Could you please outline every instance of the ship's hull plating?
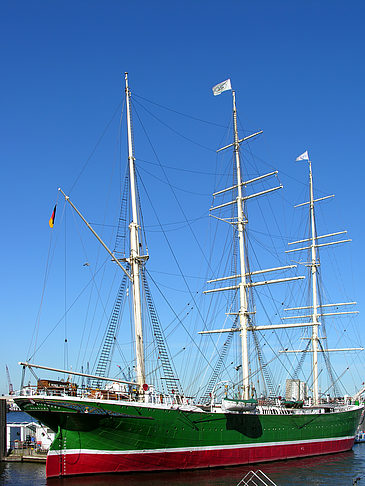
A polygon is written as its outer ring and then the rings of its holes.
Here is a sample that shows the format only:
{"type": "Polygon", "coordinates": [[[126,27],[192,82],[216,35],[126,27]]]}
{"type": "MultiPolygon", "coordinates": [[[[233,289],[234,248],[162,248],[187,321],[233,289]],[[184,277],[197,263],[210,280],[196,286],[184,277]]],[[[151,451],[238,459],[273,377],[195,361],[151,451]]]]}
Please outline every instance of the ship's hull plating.
{"type": "Polygon", "coordinates": [[[175,407],[167,408],[145,404],[127,404],[101,400],[41,397],[17,398],[16,403],[25,411],[55,430],[57,434],[47,457],[47,477],[71,475],[116,472],[188,469],[227,466],[302,457],[346,451],[352,448],[362,409],[358,407],[329,413],[282,414],[268,413],[209,413],[187,408],[183,409],[175,407]]]}

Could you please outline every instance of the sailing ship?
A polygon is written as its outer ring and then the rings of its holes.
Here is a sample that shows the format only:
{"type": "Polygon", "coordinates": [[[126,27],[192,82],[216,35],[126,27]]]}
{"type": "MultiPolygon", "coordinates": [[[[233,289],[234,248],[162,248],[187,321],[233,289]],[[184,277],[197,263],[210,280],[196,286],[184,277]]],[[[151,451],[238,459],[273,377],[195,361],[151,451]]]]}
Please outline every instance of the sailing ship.
{"type": "MultiPolygon", "coordinates": [[[[140,211],[137,189],[130,103],[131,91],[125,74],[130,201],[132,218],[129,227],[130,250],[127,258],[120,258],[106,245],[66,194],[61,191],[67,201],[89,228],[122,272],[121,292],[130,284],[133,303],[135,342],[135,378],[123,379],[107,376],[106,356],[116,333],[116,324],[107,334],[98,367],[94,374],[54,368],[21,361],[24,371],[41,369],[85,377],[92,381],[82,390],[70,381],[39,380],[35,391],[30,394],[26,386],[14,400],[26,412],[56,432],[56,436],[48,453],[46,469],[47,477],[116,472],[191,469],[238,465],[341,452],[352,448],[363,405],[344,399],[323,401],[318,384],[318,359],[321,354],[327,355],[331,350],[323,347],[320,333],[321,319],[328,304],[320,304],[317,293],[318,247],[335,243],[321,243],[321,239],[338,234],[317,236],[314,207],[317,200],[314,196],[311,162],[306,154],[301,157],[309,166],[309,202],[311,237],[293,243],[305,243],[310,253],[309,268],[312,293],[310,305],[288,309],[308,312],[306,316],[289,316],[295,322],[263,325],[254,321],[255,308],[252,302],[252,288],[279,283],[292,285],[303,276],[268,279],[266,274],[294,267],[290,265],[261,270],[251,270],[248,260],[246,231],[248,222],[246,206],[248,200],[281,189],[282,185],[246,196],[244,190],[254,182],[274,176],[273,172],[244,181],[239,146],[261,132],[239,139],[235,92],[227,81],[216,86],[215,95],[227,90],[232,91],[234,141],[220,150],[233,149],[235,180],[232,186],[215,192],[214,197],[233,195],[228,202],[222,202],[210,208],[212,216],[219,210],[233,209],[233,217],[215,217],[229,223],[237,239],[237,273],[210,280],[209,284],[224,286],[207,289],[205,293],[219,292],[234,295],[236,310],[231,312],[233,325],[220,329],[202,329],[201,335],[232,335],[238,333],[242,358],[240,364],[241,384],[232,395],[227,384],[223,389],[225,393],[219,397],[217,393],[219,376],[215,373],[203,397],[185,397],[181,383],[176,377],[155,319],[154,333],[157,341],[159,358],[164,372],[164,390],[150,382],[146,371],[142,311],[142,289],[148,295],[145,279],[145,268],[149,255],[142,250],[140,211]],[[312,354],[312,393],[310,397],[297,395],[285,400],[271,392],[259,397],[253,384],[249,348],[249,338],[268,331],[299,328],[310,329],[307,347],[303,350],[284,349],[283,353],[304,352],[312,354]],[[255,281],[256,275],[264,275],[264,281],[255,281]]],[[[222,363],[223,356],[218,354],[218,362],[222,363]]],[[[267,362],[261,370],[265,374],[267,362]]]]}

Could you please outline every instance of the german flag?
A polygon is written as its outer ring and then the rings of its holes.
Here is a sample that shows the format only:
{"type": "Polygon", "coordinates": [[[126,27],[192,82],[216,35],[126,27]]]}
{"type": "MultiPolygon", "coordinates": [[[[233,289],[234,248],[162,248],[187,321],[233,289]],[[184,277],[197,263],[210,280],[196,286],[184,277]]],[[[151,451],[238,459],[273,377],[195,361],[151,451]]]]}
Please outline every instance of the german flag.
{"type": "Polygon", "coordinates": [[[51,217],[49,220],[49,224],[50,228],[53,228],[55,219],[56,211],[56,209],[57,203],[54,207],[51,217]]]}

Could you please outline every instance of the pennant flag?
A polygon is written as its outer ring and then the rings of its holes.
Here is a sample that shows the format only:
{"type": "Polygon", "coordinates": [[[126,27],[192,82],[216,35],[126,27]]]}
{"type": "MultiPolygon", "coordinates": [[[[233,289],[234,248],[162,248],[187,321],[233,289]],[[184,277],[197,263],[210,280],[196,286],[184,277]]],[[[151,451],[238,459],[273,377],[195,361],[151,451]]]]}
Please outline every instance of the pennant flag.
{"type": "Polygon", "coordinates": [[[309,160],[309,158],[308,151],[306,151],[295,159],[297,160],[295,161],[309,160]]]}
{"type": "Polygon", "coordinates": [[[51,217],[49,221],[49,225],[52,229],[53,228],[55,219],[56,211],[56,209],[57,203],[54,207],[51,217]]]}
{"type": "Polygon", "coordinates": [[[223,91],[230,90],[232,89],[231,84],[231,80],[229,79],[226,80],[214,86],[212,89],[214,96],[221,94],[223,91]]]}

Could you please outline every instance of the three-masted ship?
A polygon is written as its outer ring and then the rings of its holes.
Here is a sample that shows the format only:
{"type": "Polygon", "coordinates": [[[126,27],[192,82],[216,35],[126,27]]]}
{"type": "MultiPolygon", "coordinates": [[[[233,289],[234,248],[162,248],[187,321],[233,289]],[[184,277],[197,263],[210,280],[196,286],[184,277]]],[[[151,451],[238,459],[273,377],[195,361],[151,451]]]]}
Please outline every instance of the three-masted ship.
{"type": "MultiPolygon", "coordinates": [[[[152,387],[146,377],[141,296],[144,270],[149,254],[142,252],[138,200],[136,193],[135,162],[131,122],[130,90],[126,73],[125,82],[127,117],[129,178],[132,221],[129,225],[129,256],[123,259],[117,257],[101,239],[66,195],[66,200],[85,222],[121,270],[124,280],[131,285],[135,335],[135,379],[125,380],[104,376],[42,366],[27,362],[21,363],[24,369],[42,369],[89,377],[96,386],[80,396],[75,386],[43,380],[38,385],[36,392],[30,395],[22,393],[13,400],[25,411],[58,433],[47,456],[47,477],[100,473],[189,469],[237,465],[333,453],[351,449],[363,407],[348,400],[322,403],[318,387],[318,355],[332,351],[322,346],[319,333],[321,316],[330,314],[319,304],[317,295],[318,247],[323,245],[320,238],[334,235],[317,236],[315,226],[313,185],[311,165],[308,157],[310,176],[310,200],[306,203],[310,208],[311,237],[294,243],[307,243],[311,257],[308,263],[311,278],[312,298],[303,323],[298,316],[289,316],[294,322],[274,324],[260,324],[253,320],[250,293],[254,287],[279,283],[288,283],[305,277],[265,278],[268,273],[292,268],[293,265],[252,271],[247,264],[246,239],[247,214],[245,208],[248,200],[280,189],[282,185],[254,194],[244,195],[243,188],[260,179],[271,177],[274,172],[249,180],[244,180],[240,156],[240,145],[257,134],[240,139],[238,134],[235,92],[233,90],[233,142],[222,149],[233,149],[236,183],[214,194],[216,199],[223,195],[232,194],[231,200],[211,207],[212,214],[219,209],[235,207],[235,218],[219,218],[233,226],[238,238],[238,274],[220,277],[208,282],[224,286],[207,289],[206,293],[236,291],[238,305],[233,327],[214,330],[202,330],[201,334],[224,333],[239,333],[242,358],[240,396],[226,396],[219,400],[211,394],[210,403],[190,397],[186,398],[180,390],[178,381],[167,369],[166,374],[170,384],[168,394],[152,387]],[[309,328],[311,332],[306,352],[313,354],[313,371],[312,397],[305,402],[299,400],[289,403],[277,397],[265,400],[256,397],[250,378],[248,340],[250,334],[286,328],[309,328]],[[255,280],[257,275],[264,275],[264,281],[255,280]]],[[[214,95],[231,89],[230,83],[217,85],[214,95]]],[[[286,353],[303,351],[285,349],[286,353]]]]}

